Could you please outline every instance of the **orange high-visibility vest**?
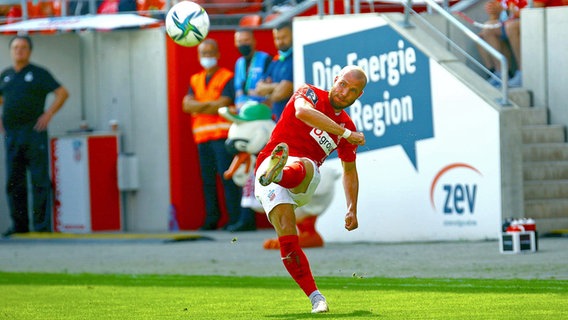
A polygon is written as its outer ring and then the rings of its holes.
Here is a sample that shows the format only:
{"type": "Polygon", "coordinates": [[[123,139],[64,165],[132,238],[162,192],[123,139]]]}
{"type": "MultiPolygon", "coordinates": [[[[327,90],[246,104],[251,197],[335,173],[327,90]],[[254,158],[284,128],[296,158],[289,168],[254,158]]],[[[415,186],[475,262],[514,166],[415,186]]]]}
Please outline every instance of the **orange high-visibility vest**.
{"type": "MultiPolygon", "coordinates": [[[[219,68],[206,85],[206,74],[205,70],[193,75],[190,79],[190,84],[194,93],[194,98],[198,101],[209,101],[219,99],[226,84],[233,76],[233,72],[225,68],[219,68]]],[[[195,114],[192,118],[192,126],[194,139],[196,143],[200,143],[213,140],[226,139],[228,135],[228,131],[231,124],[230,122],[218,115],[204,114],[195,114]]]]}

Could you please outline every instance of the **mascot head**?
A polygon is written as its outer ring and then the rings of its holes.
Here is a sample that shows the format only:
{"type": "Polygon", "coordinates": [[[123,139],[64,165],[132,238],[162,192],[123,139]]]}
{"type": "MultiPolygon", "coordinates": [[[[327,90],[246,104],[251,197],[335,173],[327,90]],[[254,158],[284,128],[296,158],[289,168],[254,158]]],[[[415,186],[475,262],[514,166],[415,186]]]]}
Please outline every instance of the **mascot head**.
{"type": "Polygon", "coordinates": [[[232,122],[225,145],[229,152],[236,155],[230,168],[224,174],[225,179],[232,178],[235,183],[240,186],[244,185],[254,165],[255,155],[259,153],[266,144],[275,125],[272,115],[271,108],[264,104],[253,101],[249,101],[242,106],[237,113],[232,112],[228,107],[219,108],[219,114],[224,118],[232,122]]]}
{"type": "Polygon", "coordinates": [[[226,107],[219,109],[219,114],[226,119],[233,122],[229,130],[228,138],[225,144],[229,152],[235,154],[241,152],[245,152],[251,154],[257,154],[265,146],[272,131],[275,125],[270,107],[264,104],[253,101],[249,101],[242,106],[237,114],[233,113],[226,107]]]}

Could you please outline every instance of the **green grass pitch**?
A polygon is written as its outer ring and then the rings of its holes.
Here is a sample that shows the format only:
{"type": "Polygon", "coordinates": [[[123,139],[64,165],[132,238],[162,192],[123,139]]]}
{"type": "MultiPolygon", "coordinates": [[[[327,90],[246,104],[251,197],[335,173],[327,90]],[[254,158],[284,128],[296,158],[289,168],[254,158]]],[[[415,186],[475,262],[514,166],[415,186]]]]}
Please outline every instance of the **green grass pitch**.
{"type": "Polygon", "coordinates": [[[366,278],[357,276],[316,278],[319,288],[329,301],[330,313],[312,315],[309,301],[291,279],[278,277],[236,277],[214,276],[148,275],[45,274],[33,273],[0,273],[0,319],[209,319],[251,320],[264,319],[430,319],[568,319],[568,280],[507,280],[473,279],[366,278]]]}

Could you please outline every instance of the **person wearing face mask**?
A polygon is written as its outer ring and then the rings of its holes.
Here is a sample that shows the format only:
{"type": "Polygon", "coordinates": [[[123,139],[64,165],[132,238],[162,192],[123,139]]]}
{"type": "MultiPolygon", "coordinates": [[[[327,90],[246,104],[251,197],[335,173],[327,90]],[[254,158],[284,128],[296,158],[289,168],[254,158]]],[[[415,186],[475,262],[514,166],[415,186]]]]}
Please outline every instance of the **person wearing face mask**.
{"type": "MultiPolygon", "coordinates": [[[[231,70],[218,66],[218,60],[220,56],[217,42],[212,39],[206,39],[198,47],[198,57],[203,70],[191,76],[189,88],[187,94],[183,99],[183,111],[192,115],[192,125],[193,137],[197,145],[205,200],[206,218],[201,230],[217,230],[221,212],[217,192],[217,185],[218,177],[229,167],[233,156],[226,151],[225,144],[231,123],[218,115],[218,108],[233,105],[234,95],[233,74],[231,70]]],[[[242,190],[230,179],[219,179],[222,181],[225,199],[225,205],[229,216],[229,220],[225,229],[238,222],[240,218],[242,190]]]]}
{"type": "Polygon", "coordinates": [[[278,55],[272,61],[263,79],[257,83],[256,93],[265,97],[265,103],[271,106],[273,115],[277,122],[288,100],[293,95],[293,72],[292,33],[292,25],[288,22],[273,29],[274,44],[278,50],[278,55]]]}
{"type": "Polygon", "coordinates": [[[253,100],[259,102],[263,101],[264,97],[256,93],[256,84],[263,76],[272,58],[268,53],[255,50],[256,41],[252,30],[248,29],[237,30],[234,37],[235,46],[242,56],[238,58],[235,64],[235,77],[234,81],[235,89],[235,105],[239,108],[248,101],[253,100]]]}
{"type": "MultiPolygon", "coordinates": [[[[242,56],[237,59],[234,70],[235,74],[234,84],[235,90],[235,104],[238,110],[246,103],[250,101],[261,102],[265,100],[264,96],[257,94],[256,89],[257,82],[262,78],[270,63],[272,58],[268,53],[255,50],[256,42],[252,29],[240,29],[235,32],[234,39],[235,46],[242,56]]],[[[252,188],[255,177],[251,174],[248,181],[243,189],[242,211],[240,221],[227,230],[235,232],[256,230],[256,220],[255,216],[256,212],[250,208],[251,201],[256,202],[252,188]]]]}

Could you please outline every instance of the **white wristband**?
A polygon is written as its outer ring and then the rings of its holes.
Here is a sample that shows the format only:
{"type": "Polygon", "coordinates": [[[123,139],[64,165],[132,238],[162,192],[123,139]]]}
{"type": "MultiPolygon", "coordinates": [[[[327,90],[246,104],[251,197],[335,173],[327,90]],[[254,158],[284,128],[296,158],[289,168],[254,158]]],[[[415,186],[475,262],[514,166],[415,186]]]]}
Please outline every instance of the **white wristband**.
{"type": "Polygon", "coordinates": [[[352,131],[346,128],[345,129],[345,130],[341,136],[346,139],[350,137],[352,133],[352,131]]]}

